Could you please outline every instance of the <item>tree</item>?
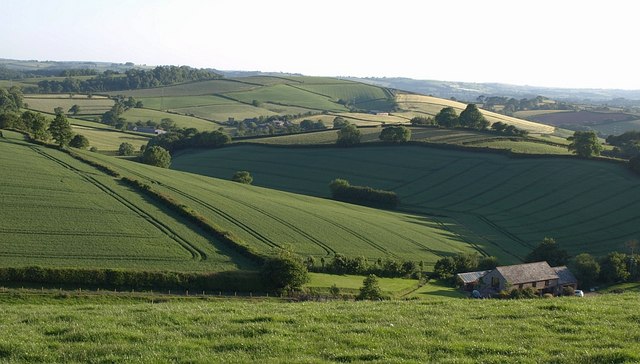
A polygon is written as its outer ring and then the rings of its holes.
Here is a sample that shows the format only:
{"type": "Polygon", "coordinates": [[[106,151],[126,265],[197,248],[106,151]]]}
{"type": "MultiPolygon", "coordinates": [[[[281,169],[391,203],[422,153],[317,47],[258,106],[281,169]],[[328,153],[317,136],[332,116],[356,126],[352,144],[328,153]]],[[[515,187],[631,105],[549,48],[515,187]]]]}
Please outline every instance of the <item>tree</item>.
{"type": "Polygon", "coordinates": [[[390,126],[384,128],[380,134],[379,139],[386,142],[405,142],[411,140],[411,131],[409,128],[402,126],[390,126]]]}
{"type": "Polygon", "coordinates": [[[377,276],[373,274],[371,274],[364,279],[363,284],[364,285],[360,288],[360,292],[356,299],[363,300],[379,300],[383,298],[382,292],[380,288],[377,276]]]}
{"type": "Polygon", "coordinates": [[[55,107],[54,110],[54,114],[56,115],[60,115],[64,113],[64,111],[62,107],[55,107]]]}
{"type": "Polygon", "coordinates": [[[417,117],[413,117],[410,121],[411,124],[415,126],[430,125],[435,125],[435,121],[432,117],[428,117],[416,116],[417,117]]]}
{"type": "Polygon", "coordinates": [[[70,146],[76,148],[84,149],[88,147],[89,147],[89,140],[84,136],[80,134],[76,134],[71,140],[69,143],[70,146]]]}
{"type": "Polygon", "coordinates": [[[542,242],[527,255],[525,259],[526,262],[533,262],[546,261],[551,266],[558,266],[567,264],[569,256],[567,251],[560,248],[559,244],[552,238],[545,237],[542,242]]]}
{"type": "Polygon", "coordinates": [[[594,156],[598,156],[602,152],[603,148],[601,144],[598,140],[596,133],[592,131],[575,131],[573,136],[566,139],[571,142],[569,143],[568,150],[573,152],[579,156],[587,158],[594,156]]]}
{"type": "Polygon", "coordinates": [[[72,138],[73,134],[71,127],[65,115],[63,114],[56,114],[56,116],[50,125],[48,130],[52,137],[60,147],[67,145],[72,138]]]}
{"type": "Polygon", "coordinates": [[[445,279],[452,277],[456,272],[456,264],[453,257],[447,256],[436,261],[434,268],[434,272],[436,276],[440,278],[445,279]]]}
{"type": "Polygon", "coordinates": [[[622,253],[616,252],[612,252],[605,257],[601,259],[600,264],[600,279],[604,282],[610,283],[623,282],[627,280],[630,275],[627,269],[626,255],[622,253]]]}
{"type": "Polygon", "coordinates": [[[591,287],[595,283],[599,276],[600,272],[600,265],[590,254],[586,253],[581,254],[577,255],[571,264],[571,270],[574,274],[580,283],[581,287],[591,287]]]}
{"type": "Polygon", "coordinates": [[[345,126],[350,124],[349,121],[340,116],[338,116],[333,119],[333,128],[335,129],[339,129],[345,126]]]}
{"type": "Polygon", "coordinates": [[[263,266],[261,271],[264,282],[268,288],[280,291],[291,291],[300,289],[303,285],[309,281],[309,276],[307,268],[303,261],[298,256],[294,255],[291,251],[283,250],[276,256],[267,258],[263,266]]]}
{"type": "Polygon", "coordinates": [[[76,104],[74,104],[68,111],[68,112],[74,114],[72,115],[77,115],[80,111],[80,106],[76,104]]]}
{"type": "Polygon", "coordinates": [[[435,120],[438,125],[449,128],[453,128],[459,126],[458,116],[455,110],[451,107],[445,107],[435,116],[435,120]]]}
{"type": "Polygon", "coordinates": [[[168,168],[171,163],[171,156],[169,152],[165,149],[161,147],[157,146],[151,146],[146,149],[142,156],[142,161],[143,163],[163,168],[168,168]]]}
{"type": "Polygon", "coordinates": [[[466,108],[461,113],[458,119],[458,123],[463,127],[482,130],[487,128],[491,124],[484,117],[480,111],[475,104],[468,104],[466,108]]]}
{"type": "Polygon", "coordinates": [[[355,125],[350,124],[341,128],[338,132],[338,138],[336,144],[340,146],[352,146],[360,143],[361,132],[357,128],[355,125]]]}
{"type": "Polygon", "coordinates": [[[493,256],[486,256],[479,259],[478,264],[476,269],[481,271],[484,270],[492,270],[499,266],[499,263],[497,257],[493,256]]]}
{"type": "Polygon", "coordinates": [[[253,180],[253,178],[250,173],[251,172],[245,171],[238,171],[236,172],[235,172],[231,179],[232,181],[244,184],[251,184],[253,180]]]}
{"type": "Polygon", "coordinates": [[[135,153],[135,149],[133,145],[129,143],[125,142],[124,142],[120,144],[120,145],[117,152],[117,155],[124,156],[129,156],[134,154],[135,153]]]}

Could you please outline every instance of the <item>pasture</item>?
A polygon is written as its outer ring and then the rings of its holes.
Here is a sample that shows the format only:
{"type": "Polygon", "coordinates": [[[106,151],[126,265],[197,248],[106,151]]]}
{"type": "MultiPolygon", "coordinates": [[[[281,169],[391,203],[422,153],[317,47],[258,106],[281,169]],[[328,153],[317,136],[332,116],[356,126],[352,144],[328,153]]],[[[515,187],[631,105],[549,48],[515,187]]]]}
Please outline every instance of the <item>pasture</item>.
{"type": "Polygon", "coordinates": [[[56,107],[61,107],[66,114],[73,105],[77,105],[81,108],[77,115],[79,117],[96,115],[100,115],[107,111],[109,111],[114,104],[114,101],[108,98],[98,96],[94,96],[90,98],[85,95],[76,95],[62,94],[48,95],[33,94],[24,96],[24,101],[28,106],[29,109],[46,113],[53,114],[56,107]]]}
{"type": "Polygon", "coordinates": [[[335,178],[345,178],[355,185],[363,185],[398,192],[402,211],[446,218],[455,223],[449,229],[453,231],[464,231],[470,242],[505,262],[515,262],[522,258],[545,237],[553,237],[572,254],[587,252],[600,255],[616,250],[624,250],[624,242],[640,236],[640,214],[635,207],[640,201],[638,178],[621,165],[608,162],[580,160],[572,157],[552,158],[545,157],[511,158],[497,154],[438,149],[430,147],[410,146],[387,147],[371,145],[348,149],[331,147],[319,148],[278,148],[263,146],[240,146],[180,154],[174,158],[172,168],[222,178],[238,170],[251,171],[255,185],[321,197],[329,197],[328,183],[335,178]]]}
{"type": "Polygon", "coordinates": [[[124,176],[141,180],[151,185],[157,190],[174,198],[177,202],[190,207],[224,230],[231,231],[243,241],[261,253],[271,253],[282,247],[290,247],[301,256],[330,257],[339,252],[348,256],[363,256],[369,259],[386,258],[407,259],[424,262],[427,267],[432,266],[441,256],[458,252],[469,252],[485,248],[482,242],[471,241],[472,235],[452,219],[386,211],[357,206],[324,199],[240,184],[228,181],[237,169],[232,167],[222,173],[219,180],[204,176],[170,170],[166,170],[87,152],[81,152],[85,157],[107,164],[124,176]]]}
{"type": "Polygon", "coordinates": [[[101,152],[106,151],[113,152],[117,151],[121,143],[128,143],[132,144],[135,150],[139,150],[142,145],[146,145],[151,138],[139,135],[126,133],[112,129],[105,129],[76,125],[71,125],[74,133],[83,135],[88,138],[91,147],[96,147],[101,152]]]}
{"type": "Polygon", "coordinates": [[[187,128],[193,127],[201,131],[208,131],[217,130],[221,125],[213,122],[194,117],[178,114],[170,113],[144,108],[133,108],[126,111],[122,116],[128,121],[134,123],[138,121],[146,122],[146,121],[151,120],[159,123],[162,119],[169,118],[173,120],[178,127],[187,128]]]}
{"type": "Polygon", "coordinates": [[[637,325],[640,302],[637,293],[576,298],[505,300],[477,300],[438,298],[421,301],[354,302],[350,301],[287,303],[275,300],[253,299],[238,300],[135,295],[117,296],[70,293],[66,295],[39,295],[13,291],[0,294],[0,304],[4,330],[12,334],[0,337],[0,358],[8,362],[212,362],[293,362],[332,363],[336,362],[533,363],[543,362],[564,363],[619,363],[640,361],[640,334],[637,325]]]}
{"type": "Polygon", "coordinates": [[[0,266],[20,266],[35,265],[57,267],[119,268],[150,270],[217,271],[251,267],[248,263],[183,219],[154,205],[115,179],[59,151],[23,142],[20,134],[4,131],[5,138],[0,138],[0,162],[2,166],[0,204],[0,266]]]}

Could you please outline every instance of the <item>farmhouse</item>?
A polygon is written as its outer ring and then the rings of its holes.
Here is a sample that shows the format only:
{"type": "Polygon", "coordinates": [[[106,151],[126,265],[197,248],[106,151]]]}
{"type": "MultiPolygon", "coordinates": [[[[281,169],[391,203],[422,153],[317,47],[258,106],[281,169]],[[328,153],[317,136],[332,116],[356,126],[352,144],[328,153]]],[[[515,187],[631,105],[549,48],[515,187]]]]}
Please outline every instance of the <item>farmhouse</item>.
{"type": "Polygon", "coordinates": [[[131,130],[135,131],[145,133],[160,135],[162,134],[166,134],[166,131],[164,130],[151,127],[146,127],[136,126],[131,130]]]}
{"type": "Polygon", "coordinates": [[[568,287],[577,288],[577,280],[571,272],[566,266],[554,267],[550,267],[547,261],[539,262],[507,266],[503,266],[487,271],[461,273],[457,275],[458,282],[463,289],[468,290],[472,290],[476,289],[484,293],[485,296],[505,290],[520,289],[528,287],[534,288],[540,293],[548,293],[559,294],[564,287],[568,287]]]}

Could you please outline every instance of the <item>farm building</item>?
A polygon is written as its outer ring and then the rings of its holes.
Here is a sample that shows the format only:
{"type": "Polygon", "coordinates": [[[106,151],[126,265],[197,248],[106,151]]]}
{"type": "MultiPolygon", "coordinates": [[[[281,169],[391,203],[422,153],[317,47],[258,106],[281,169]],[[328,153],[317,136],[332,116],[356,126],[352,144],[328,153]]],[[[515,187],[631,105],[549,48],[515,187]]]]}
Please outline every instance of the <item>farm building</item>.
{"type": "Polygon", "coordinates": [[[156,135],[166,134],[166,131],[164,130],[151,127],[144,127],[136,126],[131,130],[143,133],[155,134],[156,135]]]}
{"type": "Polygon", "coordinates": [[[486,296],[505,290],[510,290],[515,288],[520,289],[531,287],[542,293],[548,293],[559,294],[564,287],[568,287],[577,288],[577,281],[575,277],[566,266],[552,267],[545,261],[539,262],[498,267],[489,271],[469,272],[457,274],[457,279],[460,286],[466,290],[479,290],[486,296]]]}

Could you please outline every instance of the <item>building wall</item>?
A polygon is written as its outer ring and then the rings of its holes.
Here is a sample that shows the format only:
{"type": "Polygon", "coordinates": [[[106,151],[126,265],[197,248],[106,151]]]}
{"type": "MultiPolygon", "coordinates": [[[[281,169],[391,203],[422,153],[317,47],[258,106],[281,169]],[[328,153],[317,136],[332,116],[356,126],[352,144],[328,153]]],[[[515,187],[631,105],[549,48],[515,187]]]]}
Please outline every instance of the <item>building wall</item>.
{"type": "Polygon", "coordinates": [[[498,279],[499,285],[496,289],[498,291],[504,290],[506,286],[507,283],[503,276],[496,270],[494,269],[481,278],[481,285],[484,287],[493,287],[492,285],[492,281],[494,277],[498,279]]]}

